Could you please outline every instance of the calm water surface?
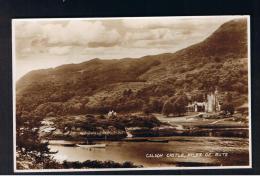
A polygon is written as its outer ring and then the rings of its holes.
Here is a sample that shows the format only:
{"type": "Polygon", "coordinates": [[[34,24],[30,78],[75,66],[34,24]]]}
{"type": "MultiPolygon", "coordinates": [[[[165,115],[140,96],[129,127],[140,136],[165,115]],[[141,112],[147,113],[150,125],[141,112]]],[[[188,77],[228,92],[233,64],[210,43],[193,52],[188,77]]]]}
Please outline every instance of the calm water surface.
{"type": "Polygon", "coordinates": [[[59,152],[53,155],[56,160],[61,161],[65,160],[72,161],[99,160],[103,161],[110,160],[117,162],[131,161],[135,164],[142,165],[145,167],[158,167],[163,166],[167,167],[172,166],[201,166],[205,165],[216,166],[234,166],[247,165],[249,164],[248,139],[240,138],[210,137],[185,137],[161,137],[155,139],[168,139],[169,143],[147,142],[138,142],[116,141],[100,141],[97,143],[105,143],[108,145],[104,148],[94,148],[88,149],[80,147],[67,147],[59,145],[49,145],[49,148],[53,151],[57,151],[59,152]],[[152,157],[154,156],[160,156],[158,157],[152,157]]]}

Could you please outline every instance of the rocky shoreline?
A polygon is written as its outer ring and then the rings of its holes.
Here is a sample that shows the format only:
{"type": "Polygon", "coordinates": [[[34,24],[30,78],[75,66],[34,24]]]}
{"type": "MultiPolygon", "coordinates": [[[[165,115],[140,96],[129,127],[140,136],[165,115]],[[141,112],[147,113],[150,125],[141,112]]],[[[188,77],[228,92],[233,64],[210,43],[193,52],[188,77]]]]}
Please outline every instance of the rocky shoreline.
{"type": "MultiPolygon", "coordinates": [[[[176,125],[169,123],[161,123],[160,125],[153,127],[137,127],[139,126],[124,128],[126,129],[118,129],[113,126],[109,126],[108,128],[97,127],[97,130],[86,130],[82,128],[73,126],[69,128],[68,126],[58,126],[52,120],[52,118],[46,118],[42,123],[43,125],[40,130],[40,136],[42,139],[53,140],[92,140],[121,140],[128,137],[129,133],[134,137],[154,137],[177,136],[203,136],[226,137],[248,137],[249,133],[248,126],[243,123],[238,123],[230,125],[216,124],[201,124],[197,125],[192,123],[190,125],[184,124],[186,125],[176,123],[176,125]]],[[[82,116],[75,116],[75,119],[79,118],[82,116]]]]}
{"type": "MultiPolygon", "coordinates": [[[[241,119],[232,117],[226,118],[198,118],[197,116],[189,117],[188,116],[173,118],[167,118],[154,115],[150,116],[142,116],[136,115],[119,117],[116,119],[108,119],[104,117],[90,118],[83,115],[75,115],[77,116],[54,117],[49,117],[42,120],[38,132],[40,138],[42,142],[49,142],[49,145],[65,145],[69,146],[88,141],[93,142],[102,140],[115,141],[138,142],[167,142],[169,141],[155,137],[185,136],[220,137],[233,137],[246,138],[249,136],[248,123],[245,118],[241,119]],[[62,143],[56,144],[51,143],[56,140],[60,141],[62,143]]],[[[25,153],[17,150],[17,168],[22,169],[50,169],[77,168],[81,169],[88,168],[110,168],[142,167],[129,162],[121,163],[117,163],[113,161],[96,161],[70,162],[66,161],[58,162],[49,157],[43,158],[36,162],[38,153],[29,152],[25,153]]],[[[35,128],[30,130],[36,130],[35,128]]]]}

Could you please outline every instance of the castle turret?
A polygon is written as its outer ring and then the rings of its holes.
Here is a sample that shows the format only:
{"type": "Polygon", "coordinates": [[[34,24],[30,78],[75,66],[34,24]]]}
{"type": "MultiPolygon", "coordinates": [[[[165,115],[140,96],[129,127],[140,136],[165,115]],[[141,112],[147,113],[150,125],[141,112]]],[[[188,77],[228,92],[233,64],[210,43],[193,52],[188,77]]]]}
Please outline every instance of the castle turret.
{"type": "Polygon", "coordinates": [[[216,112],[220,111],[220,107],[218,97],[218,91],[216,88],[215,91],[208,94],[207,95],[207,101],[206,112],[216,112]]]}

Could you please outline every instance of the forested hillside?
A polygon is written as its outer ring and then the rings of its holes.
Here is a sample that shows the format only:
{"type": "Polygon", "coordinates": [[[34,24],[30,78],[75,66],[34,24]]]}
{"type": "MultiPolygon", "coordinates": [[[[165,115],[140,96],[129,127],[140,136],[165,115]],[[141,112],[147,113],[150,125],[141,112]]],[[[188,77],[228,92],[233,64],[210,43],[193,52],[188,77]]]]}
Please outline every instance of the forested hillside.
{"type": "Polygon", "coordinates": [[[31,71],[16,82],[17,116],[56,116],[73,114],[96,113],[106,113],[112,109],[118,112],[140,111],[148,106],[154,111],[161,111],[163,103],[178,94],[186,94],[190,100],[195,98],[198,93],[213,91],[216,87],[221,94],[228,92],[232,94],[234,104],[237,107],[247,102],[248,85],[247,70],[248,53],[247,52],[247,26],[246,19],[238,19],[226,23],[219,27],[213,34],[203,41],[174,53],[167,53],[142,57],[136,59],[128,58],[109,60],[95,59],[78,64],[63,65],[55,68],[31,71]]]}

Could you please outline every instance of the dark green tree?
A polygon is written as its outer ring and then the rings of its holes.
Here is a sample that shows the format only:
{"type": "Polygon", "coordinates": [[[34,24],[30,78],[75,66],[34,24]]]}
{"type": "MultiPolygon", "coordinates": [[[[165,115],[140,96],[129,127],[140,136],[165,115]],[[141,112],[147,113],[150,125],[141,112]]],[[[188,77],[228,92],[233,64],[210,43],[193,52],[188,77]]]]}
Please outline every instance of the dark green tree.
{"type": "Polygon", "coordinates": [[[149,114],[153,111],[152,110],[150,106],[146,104],[144,104],[142,109],[143,113],[148,115],[149,114]]]}
{"type": "Polygon", "coordinates": [[[233,115],[234,113],[234,105],[231,103],[226,102],[222,104],[221,109],[224,113],[224,114],[229,115],[227,114],[233,115]]]}
{"type": "Polygon", "coordinates": [[[224,102],[221,106],[221,110],[225,113],[223,114],[229,115],[227,114],[233,115],[234,113],[235,108],[234,107],[232,94],[229,92],[228,92],[225,98],[224,102]]]}
{"type": "Polygon", "coordinates": [[[160,113],[162,110],[163,106],[163,102],[162,101],[157,99],[154,99],[150,101],[149,106],[151,107],[151,111],[153,112],[160,113]]]}
{"type": "Polygon", "coordinates": [[[182,114],[186,113],[186,108],[188,104],[188,100],[189,101],[187,96],[185,95],[187,94],[180,94],[182,95],[178,95],[172,105],[173,105],[173,108],[172,109],[174,114],[180,115],[184,115],[182,114]]]}
{"type": "Polygon", "coordinates": [[[174,106],[173,105],[169,100],[165,102],[163,106],[162,113],[167,116],[169,116],[173,111],[174,106]]]}
{"type": "MultiPolygon", "coordinates": [[[[59,167],[59,165],[56,161],[52,159],[50,155],[50,151],[48,147],[48,142],[41,142],[41,140],[39,137],[39,131],[41,124],[41,122],[42,118],[38,117],[32,117],[26,116],[28,117],[22,116],[24,117],[17,117],[16,128],[16,146],[17,152],[21,152],[20,153],[19,157],[22,157],[27,158],[27,156],[29,156],[34,160],[30,161],[33,162],[33,167],[37,168],[40,166],[44,168],[53,168],[59,167]],[[49,164],[52,163],[51,165],[49,164]]],[[[16,159],[18,160],[22,158],[20,158],[16,159]]]]}

